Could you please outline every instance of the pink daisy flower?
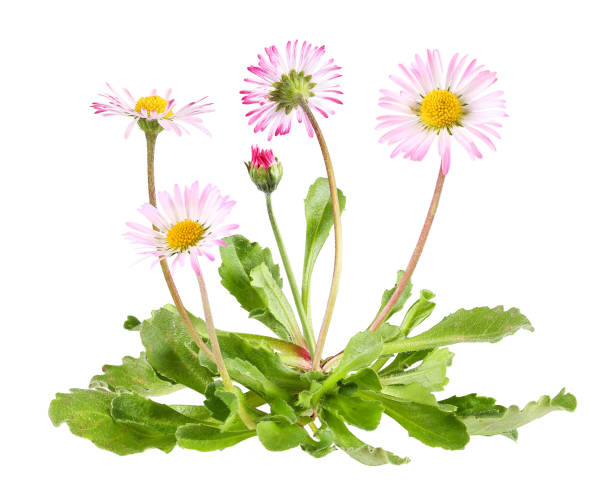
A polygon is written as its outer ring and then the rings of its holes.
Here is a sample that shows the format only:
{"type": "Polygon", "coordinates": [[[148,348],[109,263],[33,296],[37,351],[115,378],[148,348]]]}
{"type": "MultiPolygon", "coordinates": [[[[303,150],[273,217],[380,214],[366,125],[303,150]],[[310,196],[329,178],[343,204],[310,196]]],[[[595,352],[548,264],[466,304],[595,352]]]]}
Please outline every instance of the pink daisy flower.
{"type": "Polygon", "coordinates": [[[203,103],[207,96],[190,103],[179,109],[176,108],[174,99],[170,99],[171,95],[171,89],[167,90],[164,97],[158,96],[156,89],[152,90],[149,96],[142,97],[136,100],[127,89],[123,88],[125,99],[107,83],[110,93],[103,93],[99,95],[105,98],[107,102],[95,102],[90,106],[95,109],[96,114],[100,113],[104,116],[126,116],[133,119],[126,128],[125,137],[129,136],[136,123],[143,129],[151,128],[152,123],[153,128],[171,130],[180,136],[183,130],[189,134],[184,124],[188,124],[210,135],[209,131],[202,125],[202,120],[199,115],[214,111],[211,103],[203,103]]]}
{"type": "Polygon", "coordinates": [[[400,64],[401,76],[390,75],[390,79],[400,87],[399,91],[381,90],[380,106],[395,113],[378,117],[381,122],[376,127],[387,131],[379,140],[395,146],[390,157],[403,153],[404,157],[419,162],[426,155],[434,139],[438,138],[438,149],[442,162],[442,170],[445,175],[450,167],[451,140],[455,139],[467,152],[471,158],[483,158],[476,142],[482,143],[494,150],[496,149],[491,137],[501,138],[496,128],[502,127],[498,120],[508,115],[504,112],[505,102],[502,91],[488,91],[497,80],[496,73],[487,70],[474,59],[468,62],[468,57],[455,54],[445,70],[438,50],[428,51],[426,62],[417,54],[409,69],[400,64]]]}
{"type": "Polygon", "coordinates": [[[139,211],[145,216],[156,229],[152,229],[141,224],[132,222],[126,223],[132,230],[125,235],[132,242],[142,247],[140,253],[153,258],[155,263],[174,256],[173,268],[178,264],[183,265],[188,256],[195,272],[200,274],[197,256],[205,256],[211,260],[215,259],[210,250],[216,246],[223,246],[227,244],[220,239],[227,236],[239,226],[234,224],[223,224],[235,202],[230,200],[228,196],[222,196],[218,188],[208,183],[200,193],[199,183],[195,182],[190,187],[186,186],[183,191],[175,184],[173,195],[164,191],[157,193],[161,210],[147,203],[140,207],[139,211]]]}
{"type": "Polygon", "coordinates": [[[334,112],[331,108],[332,103],[343,104],[336,96],[342,94],[335,79],[341,76],[338,72],[339,68],[332,58],[322,64],[325,46],[313,46],[304,41],[299,48],[297,39],[295,42],[287,42],[283,57],[275,45],[265,49],[266,56],[258,55],[259,61],[257,66],[249,66],[248,70],[259,79],[246,78],[245,81],[254,85],[253,89],[241,91],[243,104],[257,104],[258,107],[248,112],[249,124],[255,124],[254,132],[260,132],[268,128],[268,141],[274,136],[289,133],[294,112],[298,123],[304,123],[309,136],[313,137],[314,131],[300,104],[303,99],[311,109],[326,117],[334,112]]]}

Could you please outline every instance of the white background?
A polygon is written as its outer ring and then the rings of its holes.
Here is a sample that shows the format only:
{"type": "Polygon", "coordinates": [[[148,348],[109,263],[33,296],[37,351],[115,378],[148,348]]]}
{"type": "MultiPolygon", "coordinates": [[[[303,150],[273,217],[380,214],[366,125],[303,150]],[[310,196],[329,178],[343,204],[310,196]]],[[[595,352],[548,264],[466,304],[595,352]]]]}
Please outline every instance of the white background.
{"type": "MultiPolygon", "coordinates": [[[[604,2],[408,2],[305,1],[301,2],[46,2],[6,2],[1,9],[2,85],[0,158],[2,277],[2,438],[4,487],[196,487],[373,486],[536,487],[605,487],[608,483],[610,423],[610,202],[610,30],[604,2]],[[200,180],[213,182],[238,201],[232,217],[250,239],[273,246],[262,195],[250,184],[243,166],[251,144],[267,142],[247,125],[239,95],[248,67],[268,44],[282,44],[288,39],[304,39],[324,45],[342,67],[343,106],[322,125],[332,153],[339,185],[349,197],[344,217],[345,269],[326,353],[332,354],[372,319],[383,291],[407,262],[428,205],[439,164],[434,150],[421,163],[389,158],[390,148],[377,143],[378,89],[392,86],[387,76],[428,48],[440,48],[446,62],[454,52],[470,53],[499,74],[498,86],[506,92],[509,115],[496,153],[484,148],[485,158],[473,163],[457,145],[429,242],[414,277],[415,287],[435,290],[439,304],[429,324],[462,306],[519,306],[536,327],[535,333],[521,332],[497,344],[457,345],[447,393],[491,395],[504,404],[521,404],[566,387],[579,398],[575,414],[555,413],[521,429],[517,445],[506,438],[474,438],[464,451],[452,452],[422,446],[389,420],[367,440],[413,459],[404,467],[363,467],[339,451],[319,461],[297,450],[281,453],[266,452],[255,439],[222,452],[205,454],[176,448],[169,456],[155,450],[121,458],[50,424],[46,408],[56,392],[85,386],[102,365],[140,352],[139,335],[121,329],[127,313],[141,317],[170,300],[158,270],[135,262],[133,249],[122,237],[125,221],[141,219],[135,209],[146,200],[144,138],[137,129],[127,141],[122,136],[127,120],[95,116],[89,106],[107,82],[139,94],[172,86],[179,105],[208,94],[217,108],[205,121],[214,136],[161,134],[158,144],[158,188],[200,180]]],[[[273,199],[295,269],[300,270],[304,238],[302,200],[311,181],[324,174],[318,146],[296,125],[290,135],[273,139],[271,145],[285,166],[285,178],[273,199]]],[[[220,286],[215,263],[205,266],[217,322],[220,328],[263,332],[220,286]]],[[[320,319],[330,280],[332,246],[325,247],[315,276],[315,317],[320,319]]],[[[177,278],[187,305],[199,309],[194,280],[186,268],[177,278]]],[[[183,392],[178,399],[198,402],[183,392]]]]}

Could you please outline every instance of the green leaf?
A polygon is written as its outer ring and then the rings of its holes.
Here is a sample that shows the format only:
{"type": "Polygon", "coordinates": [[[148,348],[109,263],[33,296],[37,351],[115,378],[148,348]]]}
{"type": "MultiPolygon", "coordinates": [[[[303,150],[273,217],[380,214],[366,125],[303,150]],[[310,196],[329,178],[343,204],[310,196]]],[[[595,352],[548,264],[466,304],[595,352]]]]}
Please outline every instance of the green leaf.
{"type": "Polygon", "coordinates": [[[383,406],[381,402],[368,400],[350,396],[336,394],[325,398],[323,402],[324,408],[340,417],[346,422],[352,425],[365,430],[373,430],[377,428],[380,422],[383,411],[383,406]]]}
{"type": "Polygon", "coordinates": [[[504,406],[496,405],[495,398],[479,396],[474,393],[468,395],[459,397],[453,396],[447,399],[440,401],[440,404],[451,405],[457,409],[453,412],[458,416],[468,416],[489,417],[487,416],[499,417],[505,413],[506,409],[504,406]]]}
{"type": "Polygon", "coordinates": [[[290,340],[291,336],[285,325],[279,322],[266,307],[265,299],[259,290],[252,285],[251,271],[264,263],[278,288],[282,288],[282,281],[279,266],[274,264],[270,250],[262,247],[257,242],[251,242],[242,235],[233,235],[224,239],[227,245],[220,248],[222,263],[218,270],[222,279],[221,283],[238,301],[242,307],[250,313],[250,317],[257,319],[268,327],[282,339],[290,340]]]}
{"type": "Polygon", "coordinates": [[[246,359],[270,381],[282,389],[294,393],[307,389],[310,383],[301,373],[283,363],[279,355],[275,352],[265,342],[245,339],[236,334],[226,334],[219,337],[219,343],[224,358],[246,359]]]}
{"type": "Polygon", "coordinates": [[[344,384],[355,384],[359,390],[367,390],[380,391],[382,387],[380,380],[376,372],[372,369],[368,367],[369,368],[364,368],[346,377],[343,381],[344,384]]]}
{"type": "Polygon", "coordinates": [[[284,327],[282,331],[276,332],[280,337],[298,343],[301,336],[300,330],[291,306],[284,294],[265,263],[263,263],[252,269],[250,274],[252,287],[258,292],[263,303],[266,311],[273,316],[276,321],[284,327]]]}
{"type": "Polygon", "coordinates": [[[434,395],[429,390],[418,383],[413,383],[405,385],[392,385],[384,386],[381,392],[386,395],[397,398],[403,401],[410,401],[421,404],[438,407],[438,404],[434,395]]]}
{"type": "Polygon", "coordinates": [[[469,310],[461,309],[445,318],[439,323],[428,330],[414,337],[387,343],[384,348],[384,353],[389,353],[420,350],[463,342],[496,342],[507,336],[511,335],[521,329],[533,330],[530,321],[515,308],[505,311],[501,305],[495,308],[481,307],[469,310]]]}
{"type": "Polygon", "coordinates": [[[148,428],[144,426],[134,427],[130,425],[118,422],[111,417],[111,403],[118,396],[110,392],[97,390],[71,389],[70,394],[58,393],[50,405],[49,415],[54,425],[58,426],[65,422],[73,434],[88,439],[100,448],[122,455],[138,453],[150,448],[157,448],[167,453],[171,451],[175,444],[175,438],[148,428]]]}
{"type": "Polygon", "coordinates": [[[316,432],[315,434],[318,440],[314,440],[309,437],[300,445],[302,449],[315,458],[321,458],[336,450],[335,446],[333,444],[334,440],[334,436],[331,430],[326,425],[322,425],[316,432]]]}
{"type": "Polygon", "coordinates": [[[469,437],[466,427],[454,414],[445,412],[434,406],[408,401],[400,401],[387,396],[368,392],[360,395],[369,399],[380,400],[383,404],[385,413],[407,430],[409,435],[429,446],[454,450],[463,448],[469,442],[469,437]]]}
{"type": "Polygon", "coordinates": [[[181,414],[199,422],[204,422],[217,424],[211,417],[212,413],[208,408],[203,405],[169,405],[171,408],[181,414]]]}
{"type": "Polygon", "coordinates": [[[117,366],[111,365],[104,365],[102,368],[104,374],[95,376],[91,379],[89,389],[106,389],[117,393],[128,392],[133,392],[145,397],[158,396],[168,394],[184,387],[179,384],[175,384],[161,379],[154,370],[147,362],[144,353],[141,353],[139,358],[135,358],[127,356],[122,359],[122,365],[117,366]]]}
{"type": "Polygon", "coordinates": [[[271,400],[275,398],[279,398],[285,400],[289,400],[290,394],[286,391],[280,388],[269,379],[258,369],[252,364],[246,360],[239,358],[225,358],[225,363],[231,378],[238,383],[262,396],[264,399],[271,400]]]}
{"type": "Polygon", "coordinates": [[[161,404],[132,393],[127,393],[120,395],[112,400],[110,413],[115,420],[134,427],[135,428],[142,428],[155,431],[163,435],[167,435],[174,439],[174,435],[178,427],[184,424],[196,421],[180,413],[165,404],[161,404]]]}
{"type": "Polygon", "coordinates": [[[424,359],[434,349],[428,349],[426,350],[421,350],[413,352],[401,352],[396,355],[392,362],[390,362],[388,366],[378,372],[379,377],[383,377],[402,372],[410,366],[424,359]]]}
{"type": "Polygon", "coordinates": [[[565,393],[565,389],[563,389],[552,399],[548,396],[542,396],[537,402],[533,401],[527,404],[522,410],[516,405],[511,406],[499,417],[489,415],[481,416],[465,416],[460,418],[467,427],[470,434],[487,436],[510,433],[520,427],[551,412],[559,410],[573,412],[577,405],[576,399],[571,393],[565,393]]]}
{"type": "Polygon", "coordinates": [[[141,330],[141,338],[146,350],[146,358],[149,364],[159,373],[175,382],[182,384],[204,394],[207,386],[212,382],[211,372],[200,364],[198,357],[199,349],[189,334],[181,318],[175,313],[167,309],[161,309],[153,312],[152,318],[143,322],[141,330]]]}
{"type": "MultiPolygon", "coordinates": [[[[402,310],[408,298],[410,297],[412,288],[412,283],[408,282],[405,288],[400,295],[398,300],[389,313],[383,320],[387,320],[396,313],[402,310]]],[[[381,304],[376,316],[380,313],[388,302],[391,297],[396,290],[399,283],[404,273],[403,269],[397,272],[397,278],[394,286],[390,289],[385,290],[382,296],[381,300],[381,304]]]]}
{"type": "Polygon", "coordinates": [[[257,424],[256,430],[259,439],[266,449],[273,451],[284,451],[296,447],[305,441],[309,437],[304,429],[298,425],[280,421],[262,421],[257,424]]]}
{"type": "Polygon", "coordinates": [[[430,316],[434,309],[436,304],[430,300],[436,295],[427,289],[423,289],[420,293],[420,298],[411,305],[406,314],[400,326],[402,334],[406,335],[430,316]]]}
{"type": "Polygon", "coordinates": [[[400,465],[409,462],[408,457],[400,457],[389,452],[381,448],[375,448],[365,443],[351,433],[339,418],[329,411],[325,410],[322,414],[325,422],[333,434],[335,444],[350,456],[364,465],[375,466],[387,464],[400,465]]]}
{"type": "Polygon", "coordinates": [[[178,445],[183,448],[192,449],[204,452],[219,450],[235,445],[240,442],[256,435],[255,430],[249,430],[221,432],[220,430],[201,424],[187,424],[178,428],[176,432],[176,437],[178,445]]]}
{"type": "Polygon", "coordinates": [[[442,391],[449,380],[446,376],[446,368],[451,364],[454,354],[445,348],[435,350],[430,353],[423,359],[422,363],[415,368],[399,374],[387,377],[381,377],[381,382],[383,385],[404,384],[418,383],[430,391],[442,391]]]}
{"type": "MultiPolygon", "coordinates": [[[[309,295],[310,283],[315,264],[318,256],[328,236],[333,225],[333,215],[328,178],[318,178],[310,187],[305,202],[306,230],[306,237],[303,272],[303,280],[302,284],[303,298],[304,303],[308,305],[309,295]]],[[[346,199],[342,191],[338,189],[338,197],[340,210],[341,214],[345,209],[346,199]]]]}
{"type": "Polygon", "coordinates": [[[373,332],[367,331],[356,333],[348,342],[341,360],[336,368],[323,383],[321,389],[314,395],[313,402],[316,403],[324,393],[336,386],[336,383],[352,371],[358,370],[367,367],[378,358],[381,353],[383,346],[383,342],[381,336],[373,332]]]}
{"type": "Polygon", "coordinates": [[[137,318],[135,316],[129,315],[128,316],[123,325],[123,327],[127,330],[139,330],[141,326],[141,321],[137,318]]]}

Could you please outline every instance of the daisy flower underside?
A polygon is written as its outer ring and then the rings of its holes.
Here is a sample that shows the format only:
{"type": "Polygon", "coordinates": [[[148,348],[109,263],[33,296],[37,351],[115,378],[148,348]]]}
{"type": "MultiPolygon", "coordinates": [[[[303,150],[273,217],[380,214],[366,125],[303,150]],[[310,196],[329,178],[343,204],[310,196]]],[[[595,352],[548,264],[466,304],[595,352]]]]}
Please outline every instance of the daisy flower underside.
{"type": "Polygon", "coordinates": [[[190,125],[210,135],[209,131],[202,125],[203,121],[199,115],[214,111],[210,102],[205,102],[207,96],[176,109],[175,100],[171,98],[171,89],[167,90],[163,97],[157,94],[157,90],[152,90],[151,95],[135,99],[127,89],[123,89],[123,95],[120,94],[108,84],[106,85],[111,92],[99,94],[107,101],[92,103],[91,107],[95,109],[96,114],[100,113],[104,116],[125,116],[132,119],[124,132],[127,139],[137,122],[144,129],[159,124],[158,129],[172,130],[179,136],[184,132],[189,133],[185,125],[190,125]]]}
{"type": "Polygon", "coordinates": [[[197,257],[202,256],[215,260],[212,252],[215,246],[226,246],[222,238],[231,234],[239,225],[223,223],[235,203],[226,196],[222,196],[217,187],[209,184],[200,191],[199,183],[197,182],[181,190],[176,184],[173,195],[163,191],[158,193],[160,209],[146,203],[138,209],[150,222],[155,229],[133,222],[126,223],[133,230],[126,233],[126,237],[141,248],[139,253],[153,259],[153,265],[164,259],[173,258],[172,268],[179,264],[183,265],[188,257],[195,272],[200,273],[197,257]]]}
{"type": "Polygon", "coordinates": [[[483,158],[476,142],[483,143],[495,151],[495,146],[491,137],[501,138],[496,129],[501,127],[499,120],[506,116],[502,91],[489,91],[490,87],[497,81],[496,73],[487,70],[474,59],[469,62],[467,56],[454,55],[445,70],[438,50],[428,51],[426,61],[417,55],[408,69],[400,63],[401,76],[391,75],[390,78],[401,90],[381,90],[380,106],[394,113],[378,117],[377,129],[387,130],[380,140],[394,146],[391,157],[400,154],[415,161],[422,160],[437,137],[443,173],[447,173],[450,166],[451,139],[455,139],[467,152],[471,158],[483,158]]]}
{"type": "Polygon", "coordinates": [[[293,42],[287,42],[283,56],[275,45],[265,49],[266,56],[258,55],[259,62],[257,66],[252,65],[247,68],[257,79],[246,78],[245,81],[254,85],[252,89],[241,91],[243,105],[255,104],[259,106],[246,114],[249,124],[254,124],[254,132],[262,132],[268,128],[268,141],[274,136],[289,134],[294,112],[298,124],[303,122],[310,137],[314,134],[313,128],[300,104],[303,100],[312,109],[325,117],[334,114],[331,104],[343,104],[337,96],[342,94],[335,80],[341,76],[338,72],[341,68],[335,64],[333,59],[322,62],[325,51],[325,46],[314,46],[304,41],[299,48],[297,40],[293,42]]]}

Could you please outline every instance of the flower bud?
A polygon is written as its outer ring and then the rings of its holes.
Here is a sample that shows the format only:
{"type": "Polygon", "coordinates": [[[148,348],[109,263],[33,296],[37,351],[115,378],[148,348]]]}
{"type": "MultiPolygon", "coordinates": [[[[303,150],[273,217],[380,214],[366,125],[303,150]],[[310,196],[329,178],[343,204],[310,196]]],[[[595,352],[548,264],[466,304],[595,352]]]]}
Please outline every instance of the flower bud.
{"type": "Polygon", "coordinates": [[[250,162],[245,162],[249,175],[251,179],[258,189],[266,193],[271,193],[276,189],[282,177],[283,173],[282,165],[274,155],[271,149],[264,150],[255,145],[251,147],[252,153],[252,157],[250,162]]]}

